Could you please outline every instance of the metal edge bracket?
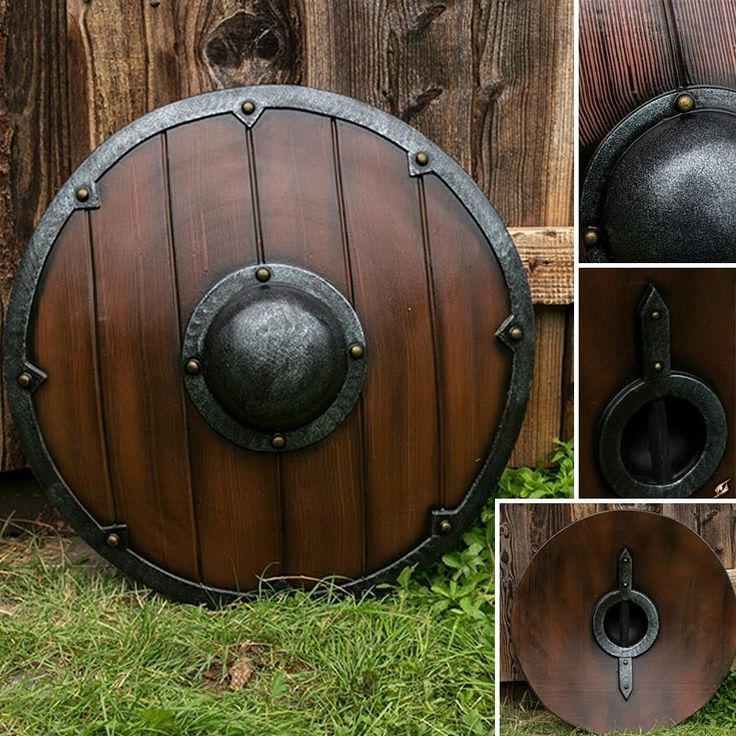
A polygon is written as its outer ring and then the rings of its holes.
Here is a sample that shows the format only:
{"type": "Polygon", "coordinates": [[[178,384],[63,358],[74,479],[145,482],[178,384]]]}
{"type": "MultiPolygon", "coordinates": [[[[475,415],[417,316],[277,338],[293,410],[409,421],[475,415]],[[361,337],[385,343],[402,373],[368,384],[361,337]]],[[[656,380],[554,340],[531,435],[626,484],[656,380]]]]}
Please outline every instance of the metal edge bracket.
{"type": "Polygon", "coordinates": [[[527,328],[516,319],[515,315],[511,314],[503,321],[494,334],[502,342],[513,351],[517,349],[520,343],[527,338],[527,328]]]}
{"type": "Polygon", "coordinates": [[[23,360],[22,369],[16,379],[18,387],[29,395],[33,395],[43,383],[47,380],[48,376],[45,372],[27,360],[23,360]],[[30,381],[26,384],[26,380],[30,381]]]}
{"type": "Polygon", "coordinates": [[[100,205],[100,201],[96,181],[91,180],[89,181],[79,181],[75,183],[74,189],[73,206],[75,209],[90,210],[99,209],[100,205]],[[86,196],[82,199],[79,194],[86,191],[86,196]]]}

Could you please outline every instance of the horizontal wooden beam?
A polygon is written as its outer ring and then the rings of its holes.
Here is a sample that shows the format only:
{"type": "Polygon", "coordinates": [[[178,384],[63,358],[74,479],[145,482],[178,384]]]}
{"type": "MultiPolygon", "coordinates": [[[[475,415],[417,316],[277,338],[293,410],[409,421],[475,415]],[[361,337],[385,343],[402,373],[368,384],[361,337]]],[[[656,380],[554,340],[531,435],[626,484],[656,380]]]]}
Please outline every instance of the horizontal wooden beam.
{"type": "Polygon", "coordinates": [[[521,227],[509,229],[520,256],[528,277],[534,304],[557,305],[573,304],[574,296],[574,262],[573,227],[521,227]]]}

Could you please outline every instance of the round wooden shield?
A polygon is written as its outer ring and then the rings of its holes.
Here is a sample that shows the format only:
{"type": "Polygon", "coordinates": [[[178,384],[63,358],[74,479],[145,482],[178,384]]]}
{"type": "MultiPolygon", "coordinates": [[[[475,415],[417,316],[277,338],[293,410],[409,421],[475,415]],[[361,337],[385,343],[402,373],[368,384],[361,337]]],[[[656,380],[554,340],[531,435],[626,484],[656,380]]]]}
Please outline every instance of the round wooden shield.
{"type": "Polygon", "coordinates": [[[16,281],[6,327],[5,370],[12,408],[26,454],[37,476],[70,524],[109,560],[142,581],[183,601],[225,599],[255,590],[265,577],[274,587],[332,577],[350,591],[393,579],[404,566],[434,560],[473,522],[508,459],[523,416],[531,378],[534,347],[533,314],[524,272],[507,230],[473,181],[435,146],[408,125],[355,100],[306,88],[264,86],[215,92],[175,103],[139,119],[104,143],[72,175],[37,226],[16,281]]]}
{"type": "Polygon", "coordinates": [[[530,563],[517,590],[512,611],[512,639],[525,676],[544,705],[567,722],[601,734],[616,731],[636,732],[670,726],[686,719],[710,700],[728,673],[736,653],[736,599],[726,571],[705,541],[680,523],[658,514],[634,511],[611,511],[588,516],[564,529],[545,544],[530,563]]]}

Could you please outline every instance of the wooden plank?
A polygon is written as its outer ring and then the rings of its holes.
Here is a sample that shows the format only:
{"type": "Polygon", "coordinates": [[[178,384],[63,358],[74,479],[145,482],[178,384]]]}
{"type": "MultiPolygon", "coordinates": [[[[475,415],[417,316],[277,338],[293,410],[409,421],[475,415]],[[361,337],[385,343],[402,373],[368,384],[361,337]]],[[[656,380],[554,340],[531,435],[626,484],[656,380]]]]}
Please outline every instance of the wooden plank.
{"type": "Polygon", "coordinates": [[[678,40],[687,83],[712,86],[736,87],[736,20],[732,0],[683,0],[671,3],[671,23],[676,29],[676,36],[678,40]]]}
{"type": "Polygon", "coordinates": [[[580,165],[584,167],[598,144],[619,121],[641,104],[653,97],[685,83],[679,59],[676,29],[670,26],[666,3],[661,0],[582,0],[580,4],[580,111],[579,115],[581,156],[580,165]]]}
{"type": "Polygon", "coordinates": [[[131,546],[153,561],[189,579],[199,579],[197,538],[192,499],[183,390],[179,366],[180,343],[176,288],[172,266],[173,252],[169,230],[164,138],[158,135],[137,147],[99,180],[98,191],[102,207],[91,212],[91,222],[97,305],[100,367],[109,462],[118,512],[129,526],[131,546]],[[104,207],[105,201],[114,201],[115,207],[104,207]]]}
{"type": "Polygon", "coordinates": [[[536,331],[536,350],[534,376],[528,409],[520,434],[510,461],[511,466],[523,466],[534,465],[542,457],[549,454],[553,449],[553,440],[559,437],[563,410],[562,389],[562,373],[565,351],[565,308],[539,305],[535,309],[536,331]]]}
{"type": "Polygon", "coordinates": [[[574,258],[573,227],[534,227],[532,228],[510,228],[510,233],[521,258],[529,283],[533,304],[564,305],[572,304],[574,300],[574,258]]]}
{"type": "Polygon", "coordinates": [[[429,531],[429,515],[418,510],[439,504],[439,436],[435,397],[436,381],[434,353],[417,179],[409,177],[405,151],[388,145],[375,134],[348,123],[337,122],[340,160],[355,301],[366,335],[370,365],[363,394],[365,416],[364,439],[365,464],[367,569],[377,569],[407,550],[407,537],[418,539],[429,531]],[[377,188],[376,181],[386,182],[377,188]]]}
{"type": "MultiPolygon", "coordinates": [[[[66,66],[65,0],[0,0],[0,244],[0,333],[9,301],[11,286],[23,250],[40,216],[70,171],[68,157],[68,131],[65,76],[66,66]]],[[[21,468],[25,462],[12,426],[4,382],[0,383],[0,471],[21,468]]]]}
{"type": "MultiPolygon", "coordinates": [[[[295,111],[266,111],[252,131],[265,262],[292,262],[324,277],[349,300],[353,301],[348,244],[341,224],[340,193],[336,172],[337,155],[333,133],[334,123],[328,118],[295,111]],[[284,209],[284,201],[292,205],[284,209]]],[[[364,570],[364,511],[362,422],[363,410],[359,405],[339,429],[323,441],[295,453],[286,453],[279,457],[285,544],[284,574],[317,577],[328,575],[360,577],[364,570]],[[340,479],[340,493],[324,493],[325,478],[340,479]]]]}
{"type": "MultiPolygon", "coordinates": [[[[217,89],[256,84],[302,84],[302,66],[307,55],[320,56],[323,52],[323,48],[306,49],[303,38],[302,19],[314,3],[300,0],[284,0],[273,2],[244,3],[240,0],[196,0],[187,2],[175,2],[173,24],[176,44],[167,51],[176,61],[179,70],[182,96],[188,96],[217,89]]],[[[170,3],[162,2],[156,10],[160,10],[170,3]]]]}
{"type": "Polygon", "coordinates": [[[512,352],[493,335],[511,312],[502,272],[481,231],[467,215],[461,203],[436,176],[423,177],[422,185],[426,214],[434,309],[435,351],[438,363],[440,433],[441,437],[441,482],[443,506],[454,507],[460,502],[478,473],[483,459],[487,457],[493,437],[492,430],[500,424],[511,374],[512,352]],[[462,242],[463,247],[451,247],[462,242]]]}
{"type": "MultiPolygon", "coordinates": [[[[181,327],[185,328],[191,312],[208,288],[232,271],[257,261],[256,238],[244,125],[233,116],[226,115],[173,129],[167,133],[169,184],[181,327]],[[221,187],[223,181],[233,182],[233,186],[221,187]]],[[[281,572],[281,518],[277,464],[275,456],[250,452],[221,437],[204,422],[196,408],[187,400],[186,406],[189,429],[192,475],[203,580],[212,585],[230,589],[253,588],[260,574],[276,575],[281,572]]]]}
{"type": "Polygon", "coordinates": [[[56,467],[76,497],[102,525],[116,522],[115,506],[110,481],[103,422],[98,366],[94,277],[88,215],[86,211],[77,211],[71,217],[50,255],[37,302],[32,344],[33,360],[49,376],[34,395],[34,405],[40,425],[45,428],[44,443],[56,467]],[[75,324],[75,329],[68,330],[69,323],[75,324]]]}

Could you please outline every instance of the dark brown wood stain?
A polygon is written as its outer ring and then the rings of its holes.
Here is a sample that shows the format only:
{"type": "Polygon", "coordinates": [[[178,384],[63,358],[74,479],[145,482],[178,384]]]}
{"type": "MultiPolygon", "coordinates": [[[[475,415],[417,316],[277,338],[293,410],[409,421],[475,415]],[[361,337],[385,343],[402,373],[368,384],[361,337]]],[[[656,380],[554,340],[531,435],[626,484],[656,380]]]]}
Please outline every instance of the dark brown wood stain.
{"type": "Polygon", "coordinates": [[[690,716],[711,698],[730,669],[736,647],[736,601],[729,579],[717,557],[695,533],[665,516],[637,511],[615,511],[588,517],[564,529],[535,555],[515,593],[512,616],[512,635],[525,676],[547,708],[565,720],[595,732],[647,730],[672,725],[690,716]],[[660,626],[657,639],[649,651],[633,660],[634,686],[630,699],[625,701],[618,690],[618,662],[599,647],[590,633],[593,608],[602,595],[617,588],[617,559],[625,546],[632,554],[634,587],[652,598],[659,612],[660,626]]]}

